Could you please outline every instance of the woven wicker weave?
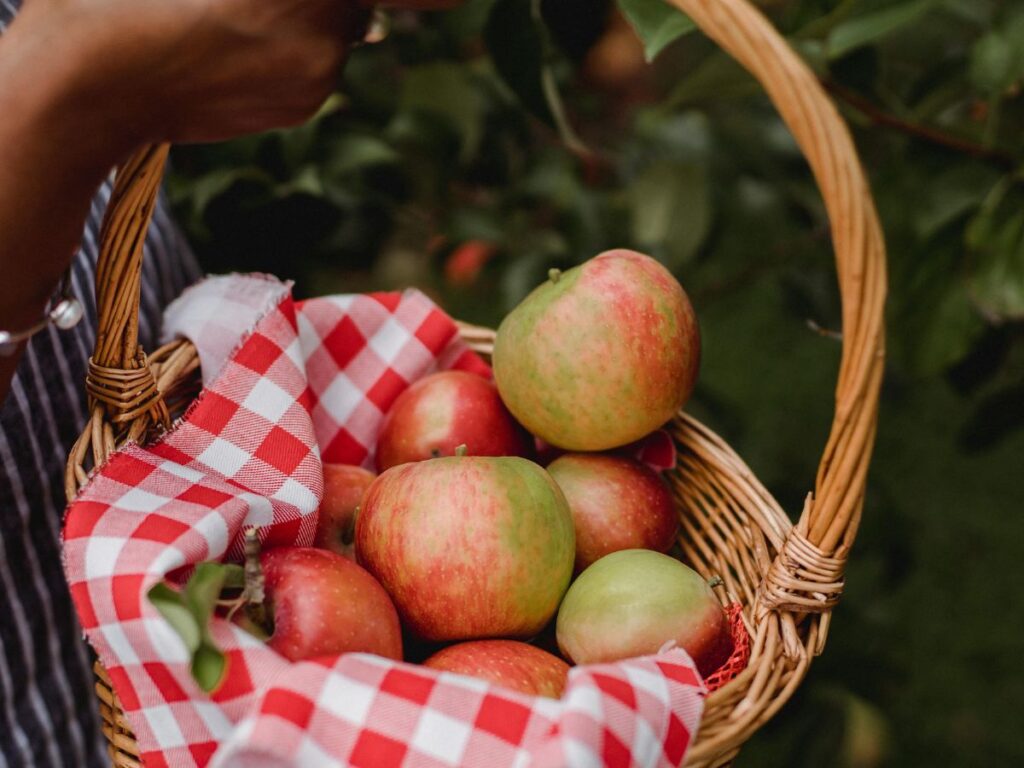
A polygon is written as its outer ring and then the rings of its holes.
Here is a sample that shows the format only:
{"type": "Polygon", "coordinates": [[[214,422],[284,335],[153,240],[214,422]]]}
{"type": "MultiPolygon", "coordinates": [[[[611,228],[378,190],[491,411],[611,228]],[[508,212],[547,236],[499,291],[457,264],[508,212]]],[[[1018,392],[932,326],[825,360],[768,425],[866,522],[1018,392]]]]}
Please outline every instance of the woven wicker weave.
{"type": "MultiPolygon", "coordinates": [[[[805,154],[821,190],[831,222],[843,310],[843,347],[832,426],[815,481],[796,526],[728,444],[703,425],[681,412],[669,427],[679,451],[679,466],[669,474],[682,517],[681,545],[689,562],[706,576],[719,575],[724,581],[717,591],[722,603],[739,602],[753,642],[750,664],[738,677],[708,697],[700,731],[686,758],[687,767],[728,765],[751,734],[786,703],[825,644],[831,612],[842,592],[844,563],[856,533],[862,509],[866,475],[876,429],[878,394],[883,367],[884,245],[874,206],[848,130],[815,78],[764,17],[744,0],[670,0],[762,83],[805,154]]],[[[196,392],[197,357],[189,342],[176,342],[147,355],[136,344],[142,247],[168,148],[150,146],[121,168],[104,227],[97,281],[100,329],[87,383],[92,419],[68,459],[67,490],[70,499],[87,479],[87,467],[98,465],[124,440],[144,440],[166,426],[171,414],[196,392]]],[[[137,768],[138,748],[107,675],[97,666],[97,691],[114,767],[137,768]]],[[[473,348],[487,355],[493,341],[493,331],[462,325],[461,333],[473,348]]]]}

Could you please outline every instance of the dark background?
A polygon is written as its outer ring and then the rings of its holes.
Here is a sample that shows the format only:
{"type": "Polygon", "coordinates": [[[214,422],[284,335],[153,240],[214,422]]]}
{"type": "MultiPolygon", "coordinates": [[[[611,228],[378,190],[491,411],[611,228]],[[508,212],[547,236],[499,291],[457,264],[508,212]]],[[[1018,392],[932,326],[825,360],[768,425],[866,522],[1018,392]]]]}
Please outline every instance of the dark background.
{"type": "MultiPolygon", "coordinates": [[[[829,423],[839,352],[840,315],[827,220],[806,164],[758,86],[709,42],[654,0],[620,0],[653,49],[671,40],[649,65],[634,30],[608,1],[469,0],[458,11],[427,15],[393,13],[389,38],[354,52],[336,94],[313,121],[300,128],[220,145],[176,149],[170,194],[207,271],[266,271],[295,280],[298,295],[420,285],[459,318],[493,325],[555,266],[571,266],[613,246],[635,247],[670,266],[689,292],[701,320],[705,353],[699,388],[689,408],[727,438],[794,516],[812,484],[829,423]]],[[[738,766],[1008,766],[1024,764],[1023,570],[1017,566],[1024,539],[1024,98],[1024,3],[992,0],[795,0],[760,4],[837,97],[869,172],[889,246],[888,361],[878,439],[862,528],[827,648],[795,700],[745,748],[738,766]]]]}

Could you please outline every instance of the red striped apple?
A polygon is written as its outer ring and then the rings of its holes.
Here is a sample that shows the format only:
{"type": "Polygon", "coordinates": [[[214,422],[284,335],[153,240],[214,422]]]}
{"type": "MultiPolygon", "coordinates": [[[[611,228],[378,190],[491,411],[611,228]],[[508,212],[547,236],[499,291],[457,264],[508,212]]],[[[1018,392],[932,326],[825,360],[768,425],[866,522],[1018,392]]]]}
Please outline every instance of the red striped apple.
{"type": "Polygon", "coordinates": [[[439,670],[472,676],[529,695],[559,698],[565,688],[569,667],[563,660],[543,650],[523,642],[497,639],[471,641],[460,643],[446,647],[423,662],[424,666],[439,670]]]}
{"type": "Polygon", "coordinates": [[[612,553],[594,563],[577,578],[567,593],[559,610],[556,629],[558,644],[562,654],[577,664],[601,663],[657,653],[667,642],[673,641],[690,655],[702,675],[707,676],[727,660],[732,650],[730,627],[725,612],[705,580],[697,573],[672,557],[647,550],[635,549],[612,553]]]}
{"type": "Polygon", "coordinates": [[[683,289],[667,269],[650,257],[629,250],[612,250],[564,273],[552,270],[551,279],[536,289],[504,319],[497,332],[493,355],[494,379],[508,409],[529,431],[552,445],[575,451],[600,451],[624,445],[647,435],[673,417],[690,396],[697,375],[700,353],[699,331],[694,311],[683,289]]]}
{"type": "Polygon", "coordinates": [[[576,536],[576,572],[581,571],[602,557],[615,551],[640,548],[665,552],[673,545],[679,528],[679,521],[670,491],[655,471],[640,462],[628,458],[596,454],[565,454],[548,465],[547,470],[565,494],[573,516],[576,536]]]}
{"type": "Polygon", "coordinates": [[[314,546],[332,551],[354,560],[354,549],[353,545],[355,516],[363,495],[376,476],[373,472],[354,465],[338,464],[324,464],[324,493],[319,510],[319,516],[314,546]]]}
{"type": "Polygon", "coordinates": [[[284,547],[267,551],[259,557],[264,577],[265,600],[269,629],[268,645],[286,658],[293,661],[350,652],[367,652],[398,660],[402,660],[402,641],[398,615],[392,601],[381,585],[365,570],[354,562],[332,552],[313,548],[284,547]]]}
{"type": "Polygon", "coordinates": [[[466,444],[468,454],[474,456],[518,456],[529,457],[532,453],[532,440],[514,420],[502,402],[493,383],[483,377],[463,371],[445,371],[428,376],[415,382],[397,398],[388,412],[379,435],[376,458],[378,472],[403,463],[453,455],[456,447],[466,444]]]}
{"type": "Polygon", "coordinates": [[[522,458],[455,456],[399,465],[382,473],[366,492],[356,525],[356,550],[358,561],[381,582],[393,599],[405,627],[422,640],[447,641],[494,637],[526,638],[538,633],[554,614],[572,576],[575,544],[572,520],[565,498],[549,475],[537,465],[522,458]]]}

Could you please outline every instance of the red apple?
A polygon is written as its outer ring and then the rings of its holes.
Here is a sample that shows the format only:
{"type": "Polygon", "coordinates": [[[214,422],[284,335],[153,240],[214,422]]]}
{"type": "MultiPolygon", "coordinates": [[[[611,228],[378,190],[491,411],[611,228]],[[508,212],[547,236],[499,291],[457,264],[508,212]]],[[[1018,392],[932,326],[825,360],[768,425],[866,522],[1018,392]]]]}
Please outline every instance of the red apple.
{"type": "Polygon", "coordinates": [[[725,612],[705,580],[697,573],[672,557],[647,550],[635,549],[612,553],[597,561],[579,576],[568,591],[559,610],[556,630],[559,647],[563,654],[577,664],[601,663],[657,653],[667,641],[673,641],[690,655],[702,675],[707,676],[728,659],[732,649],[730,626],[725,612]]]}
{"type": "Polygon", "coordinates": [[[554,269],[550,280],[535,290],[503,320],[498,330],[493,353],[494,377],[501,396],[511,413],[532,433],[550,444],[574,451],[599,451],[621,446],[641,438],[671,419],[687,400],[693,388],[699,366],[700,342],[696,317],[684,290],[667,269],[651,258],[630,250],[608,251],[563,274],[554,269]]]}
{"type": "Polygon", "coordinates": [[[321,502],[314,546],[332,551],[354,560],[354,549],[353,544],[355,515],[363,495],[376,476],[373,472],[354,465],[338,464],[324,464],[324,494],[321,502]]]}
{"type": "Polygon", "coordinates": [[[479,640],[460,643],[446,647],[423,662],[424,666],[436,669],[480,678],[489,682],[529,695],[559,698],[565,688],[569,667],[564,661],[549,653],[526,643],[509,640],[479,640]]]}
{"type": "Polygon", "coordinates": [[[267,642],[270,647],[291,661],[351,652],[367,652],[398,660],[402,659],[401,631],[397,611],[385,590],[369,573],[354,562],[332,552],[313,548],[284,547],[267,551],[259,557],[265,580],[265,600],[271,632],[267,642]]]}
{"type": "Polygon", "coordinates": [[[679,521],[669,488],[653,469],[633,459],[597,454],[564,454],[546,468],[565,494],[573,516],[576,535],[576,572],[581,571],[605,555],[624,549],[649,549],[665,553],[674,543],[679,527],[679,521]]]}
{"type": "Polygon", "coordinates": [[[392,597],[405,627],[423,640],[446,641],[494,637],[529,637],[539,632],[555,612],[571,578],[575,547],[572,519],[565,498],[549,475],[537,465],[522,458],[457,456],[399,465],[381,474],[367,490],[356,524],[356,552],[359,563],[378,579],[392,597]]]}
{"type": "Polygon", "coordinates": [[[486,241],[478,240],[470,240],[459,245],[449,255],[444,266],[444,273],[446,281],[452,286],[467,287],[476,282],[485,266],[493,257],[497,250],[495,245],[486,241]]]}
{"type": "Polygon", "coordinates": [[[455,448],[464,444],[471,456],[530,456],[532,440],[511,416],[503,404],[493,383],[477,375],[462,371],[447,371],[430,375],[415,382],[395,400],[384,421],[377,444],[376,465],[379,472],[396,465],[454,454],[455,448]]]}

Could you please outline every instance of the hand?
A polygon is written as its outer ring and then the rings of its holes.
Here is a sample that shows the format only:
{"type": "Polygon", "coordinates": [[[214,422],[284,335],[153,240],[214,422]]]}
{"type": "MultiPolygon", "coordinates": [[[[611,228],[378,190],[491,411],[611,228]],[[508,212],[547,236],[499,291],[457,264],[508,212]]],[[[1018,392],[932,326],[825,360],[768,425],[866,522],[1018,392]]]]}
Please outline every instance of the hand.
{"type": "Polygon", "coordinates": [[[311,115],[331,92],[351,42],[360,37],[370,11],[353,0],[29,0],[11,32],[51,39],[68,60],[69,92],[80,100],[72,112],[91,111],[102,128],[129,145],[159,141],[189,142],[212,140],[299,123],[311,115]]]}
{"type": "MultiPolygon", "coordinates": [[[[62,86],[58,95],[67,114],[119,145],[117,158],[142,142],[189,142],[210,141],[301,123],[316,111],[332,90],[352,43],[362,37],[376,0],[26,0],[21,14],[8,34],[29,40],[21,48],[35,48],[37,58],[45,58],[51,79],[57,73],[62,86]]],[[[463,0],[383,0],[384,7],[421,10],[453,8],[463,0]]]]}

